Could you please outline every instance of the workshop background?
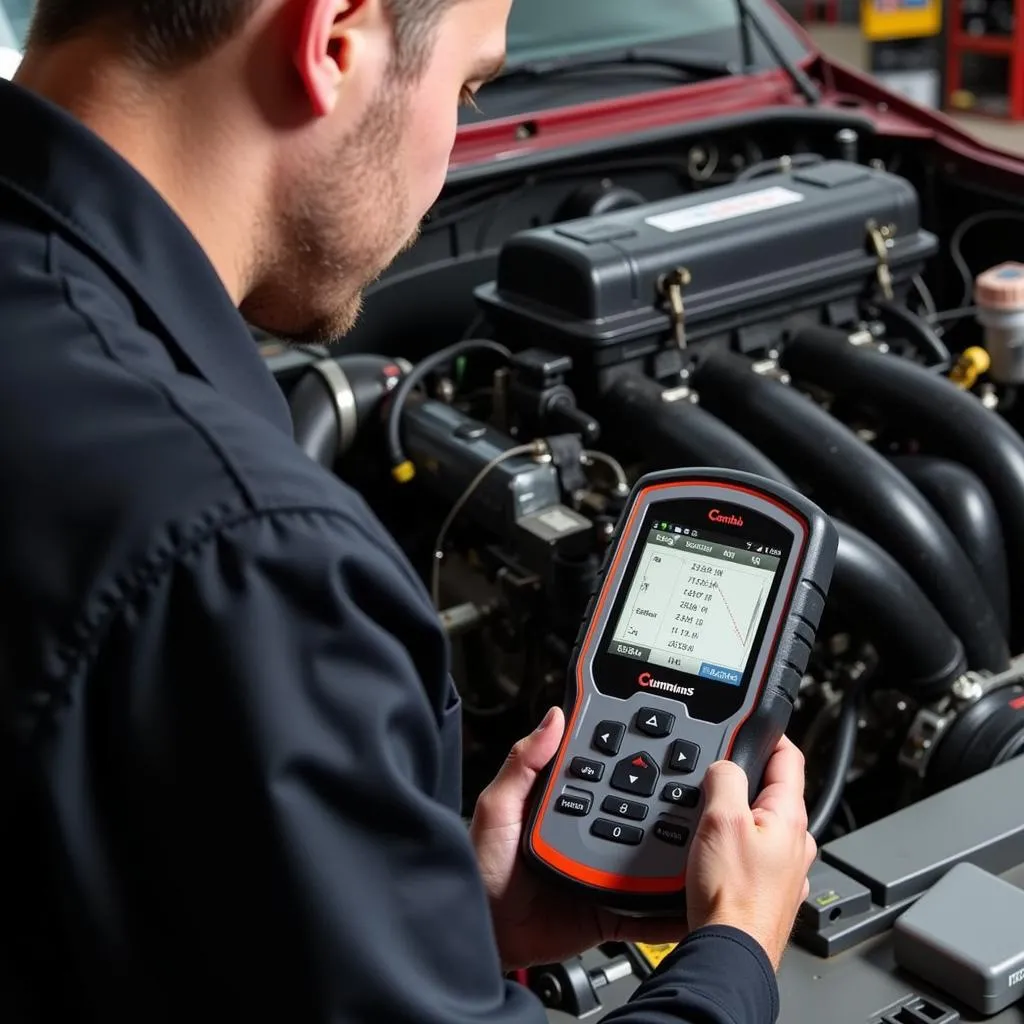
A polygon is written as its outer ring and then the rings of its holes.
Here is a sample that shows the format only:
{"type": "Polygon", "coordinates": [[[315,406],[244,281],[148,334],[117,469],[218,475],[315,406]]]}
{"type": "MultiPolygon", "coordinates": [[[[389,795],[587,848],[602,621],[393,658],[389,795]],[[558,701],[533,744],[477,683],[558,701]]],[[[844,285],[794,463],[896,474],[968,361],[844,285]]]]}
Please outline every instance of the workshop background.
{"type": "Polygon", "coordinates": [[[940,109],[985,141],[1024,154],[1024,0],[789,0],[782,0],[782,6],[802,24],[817,45],[831,58],[872,73],[892,89],[930,107],[940,109]]]}

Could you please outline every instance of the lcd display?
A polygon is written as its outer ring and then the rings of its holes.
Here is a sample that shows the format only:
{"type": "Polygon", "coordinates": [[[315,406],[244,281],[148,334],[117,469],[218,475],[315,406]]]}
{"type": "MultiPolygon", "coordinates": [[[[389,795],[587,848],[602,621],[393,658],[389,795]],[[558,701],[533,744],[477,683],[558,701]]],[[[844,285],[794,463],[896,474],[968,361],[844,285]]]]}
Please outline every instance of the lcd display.
{"type": "Polygon", "coordinates": [[[612,633],[613,652],[732,686],[741,685],[781,559],[776,556],[693,537],[670,530],[652,529],[648,534],[627,597],[612,633]]]}

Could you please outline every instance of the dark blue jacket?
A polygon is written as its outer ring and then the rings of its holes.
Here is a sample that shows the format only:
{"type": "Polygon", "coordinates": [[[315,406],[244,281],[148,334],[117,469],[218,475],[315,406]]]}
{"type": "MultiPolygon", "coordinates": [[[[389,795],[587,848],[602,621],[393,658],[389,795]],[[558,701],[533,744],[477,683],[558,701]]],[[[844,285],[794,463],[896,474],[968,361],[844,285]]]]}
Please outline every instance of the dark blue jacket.
{"type": "MultiPolygon", "coordinates": [[[[459,811],[460,707],[449,678],[447,642],[424,589],[402,554],[357,494],[307,459],[293,443],[288,410],[243,321],[195,239],[154,190],[102,142],[69,117],[12,84],[0,90],[0,621],[0,1021],[177,1024],[189,1020],[405,1024],[541,1024],[545,1012],[529,993],[503,979],[481,879],[459,811]]],[[[776,984],[762,952],[740,933],[710,929],[687,941],[614,1021],[767,1024],[776,1016],[776,984]]]]}

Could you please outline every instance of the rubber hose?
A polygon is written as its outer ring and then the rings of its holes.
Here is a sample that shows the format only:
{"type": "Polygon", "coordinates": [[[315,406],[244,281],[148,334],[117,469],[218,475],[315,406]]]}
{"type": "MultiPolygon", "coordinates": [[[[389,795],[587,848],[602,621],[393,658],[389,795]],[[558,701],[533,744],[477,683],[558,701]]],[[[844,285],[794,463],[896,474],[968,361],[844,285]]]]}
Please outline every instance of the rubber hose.
{"type": "MultiPolygon", "coordinates": [[[[852,624],[871,641],[893,676],[902,676],[901,687],[916,695],[927,696],[944,691],[966,668],[963,647],[906,570],[874,542],[849,525],[836,521],[839,542],[830,595],[852,624]]],[[[660,398],[665,388],[650,379],[628,374],[611,388],[602,418],[614,417],[615,427],[643,437],[645,447],[657,468],[706,465],[752,472],[787,486],[794,486],[787,475],[738,433],[699,407],[684,402],[666,403],[660,398]]]]}
{"type": "Polygon", "coordinates": [[[881,455],[862,442],[856,434],[794,388],[755,373],[747,359],[724,350],[709,353],[692,378],[706,406],[744,433],[758,437],[759,444],[786,469],[814,482],[815,489],[830,503],[839,505],[906,566],[964,645],[971,669],[1001,671],[1009,665],[1009,648],[993,606],[971,564],[946,524],[919,492],[881,455]]]}
{"type": "Polygon", "coordinates": [[[916,583],[892,556],[872,540],[847,524],[836,521],[839,541],[832,593],[836,605],[846,622],[874,645],[884,666],[887,677],[900,679],[900,689],[923,700],[946,693],[951,683],[966,671],[967,662],[963,646],[916,583]]]}
{"type": "Polygon", "coordinates": [[[330,469],[352,444],[361,429],[380,407],[390,390],[402,376],[403,368],[398,361],[371,355],[351,355],[335,360],[323,360],[311,366],[297,382],[291,392],[289,400],[296,443],[313,460],[330,469]]]}
{"type": "Polygon", "coordinates": [[[893,463],[927,499],[946,522],[969,558],[987,591],[1005,636],[1009,635],[1010,618],[1009,575],[1007,567],[1005,542],[997,508],[988,489],[975,473],[956,462],[931,456],[911,455],[893,458],[893,463]]]}
{"type": "Polygon", "coordinates": [[[843,332],[819,328],[802,330],[786,345],[782,363],[797,377],[822,386],[837,395],[868,402],[885,416],[887,423],[899,425],[926,443],[929,451],[955,459],[971,468],[986,485],[998,509],[1008,553],[1008,567],[1011,583],[1011,640],[1016,650],[1024,641],[1024,504],[1024,441],[1002,417],[983,406],[977,398],[946,379],[899,358],[852,346],[843,332]]]}
{"type": "Polygon", "coordinates": [[[807,831],[819,842],[822,838],[840,806],[849,773],[854,762],[860,715],[860,700],[863,687],[857,684],[851,684],[844,695],[840,709],[832,750],[832,754],[824,786],[809,814],[807,831]]]}
{"type": "Polygon", "coordinates": [[[679,464],[681,458],[688,465],[710,465],[751,473],[792,486],[785,474],[753,444],[699,406],[686,401],[666,402],[663,397],[668,389],[649,378],[637,373],[627,373],[617,379],[604,397],[600,417],[605,429],[612,428],[623,435],[641,437],[644,457],[666,467],[679,464]]]}

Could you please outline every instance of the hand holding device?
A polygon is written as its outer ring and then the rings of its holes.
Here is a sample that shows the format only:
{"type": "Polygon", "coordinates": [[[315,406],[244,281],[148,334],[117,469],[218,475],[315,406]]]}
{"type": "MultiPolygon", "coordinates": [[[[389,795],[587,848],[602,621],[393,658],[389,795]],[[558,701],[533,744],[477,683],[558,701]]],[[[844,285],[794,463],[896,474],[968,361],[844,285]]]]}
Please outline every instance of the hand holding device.
{"type": "Polygon", "coordinates": [[[834,526],[819,508],[791,490],[750,474],[712,468],[653,474],[637,482],[610,550],[604,574],[578,637],[567,688],[565,736],[542,784],[524,839],[524,855],[533,865],[620,913],[676,917],[684,910],[687,856],[705,802],[700,785],[710,764],[726,758],[746,772],[748,802],[756,796],[765,767],[785,730],[824,606],[838,544],[834,526]]]}
{"type": "Polygon", "coordinates": [[[764,787],[751,808],[748,804],[748,782],[743,772],[732,762],[719,762],[711,767],[705,777],[705,805],[693,841],[688,867],[687,892],[688,921],[693,931],[708,925],[727,925],[745,932],[762,946],[774,968],[778,969],[798,912],[808,890],[807,875],[818,848],[807,830],[807,812],[804,800],[804,756],[787,738],[782,738],[764,773],[764,787]]]}

